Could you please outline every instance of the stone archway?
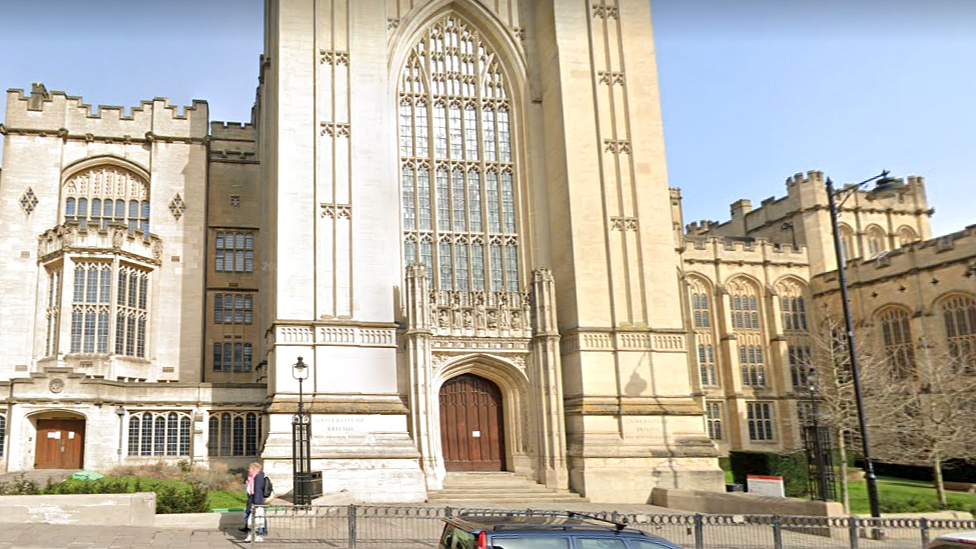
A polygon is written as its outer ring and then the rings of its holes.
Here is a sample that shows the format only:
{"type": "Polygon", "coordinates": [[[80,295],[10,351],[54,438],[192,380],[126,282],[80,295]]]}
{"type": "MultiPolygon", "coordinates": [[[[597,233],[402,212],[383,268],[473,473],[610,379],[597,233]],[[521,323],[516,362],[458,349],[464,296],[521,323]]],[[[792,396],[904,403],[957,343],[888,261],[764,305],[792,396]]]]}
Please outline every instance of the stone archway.
{"type": "Polygon", "coordinates": [[[446,471],[505,471],[505,437],[502,393],[495,383],[467,372],[447,380],[439,389],[439,403],[442,452],[446,471]]]}

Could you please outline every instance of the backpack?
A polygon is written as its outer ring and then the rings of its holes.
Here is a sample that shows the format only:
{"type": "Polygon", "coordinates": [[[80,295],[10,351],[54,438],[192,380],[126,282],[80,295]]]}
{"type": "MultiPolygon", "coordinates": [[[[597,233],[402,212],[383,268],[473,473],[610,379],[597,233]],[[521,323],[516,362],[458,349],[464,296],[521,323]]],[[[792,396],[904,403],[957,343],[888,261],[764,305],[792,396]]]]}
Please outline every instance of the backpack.
{"type": "Polygon", "coordinates": [[[263,489],[262,494],[265,499],[271,498],[273,494],[273,486],[272,482],[269,477],[265,476],[263,485],[263,489]]]}

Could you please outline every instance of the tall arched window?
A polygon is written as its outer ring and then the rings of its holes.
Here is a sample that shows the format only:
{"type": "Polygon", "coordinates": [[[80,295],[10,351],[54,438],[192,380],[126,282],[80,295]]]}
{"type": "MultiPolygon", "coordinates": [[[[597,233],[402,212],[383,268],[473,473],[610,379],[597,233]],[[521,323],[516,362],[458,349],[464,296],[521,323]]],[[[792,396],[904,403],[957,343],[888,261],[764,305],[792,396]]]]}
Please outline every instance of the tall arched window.
{"type": "Polygon", "coordinates": [[[846,261],[848,261],[858,256],[856,249],[853,230],[847,224],[841,224],[838,226],[842,255],[846,261]]]}
{"type": "Polygon", "coordinates": [[[518,291],[521,286],[518,228],[517,172],[513,156],[512,107],[498,58],[479,33],[455,15],[447,15],[430,25],[408,57],[400,82],[398,118],[401,160],[401,191],[404,264],[425,263],[433,288],[466,291],[518,291]]]}
{"type": "Polygon", "coordinates": [[[740,371],[742,384],[746,386],[762,387],[766,385],[765,366],[765,350],[763,333],[759,311],[759,292],[756,285],[744,278],[740,277],[730,281],[727,285],[731,306],[733,330],[736,335],[739,352],[740,371]]]}
{"type": "Polygon", "coordinates": [[[710,302],[711,300],[708,288],[703,280],[695,277],[689,279],[689,289],[699,370],[702,386],[719,386],[715,353],[715,340],[712,326],[714,325],[712,317],[710,302]]]}
{"type": "Polygon", "coordinates": [[[940,308],[943,316],[948,348],[951,359],[957,372],[962,373],[976,373],[976,301],[971,296],[955,295],[942,300],[940,308]]]}
{"type": "Polygon", "coordinates": [[[777,290],[779,294],[784,335],[787,341],[790,372],[790,378],[794,388],[807,388],[809,384],[808,376],[812,366],[812,358],[808,329],[807,305],[808,299],[806,286],[795,280],[789,279],[779,282],[777,290]]]}
{"type": "Polygon", "coordinates": [[[901,226],[897,232],[899,245],[904,246],[918,240],[917,233],[911,227],[905,226],[901,226]]]}
{"type": "Polygon", "coordinates": [[[882,334],[882,341],[889,364],[892,376],[898,379],[905,379],[913,373],[915,364],[914,353],[914,346],[910,324],[910,315],[908,311],[899,307],[888,307],[879,313],[878,318],[881,324],[882,334]]]}
{"type": "Polygon", "coordinates": [[[115,165],[102,165],[73,174],[64,184],[64,222],[78,222],[82,228],[88,227],[106,229],[109,223],[118,223],[127,225],[130,230],[138,228],[148,235],[150,216],[149,193],[148,181],[131,171],[115,165]]]}
{"type": "Polygon", "coordinates": [[[873,257],[887,249],[885,231],[880,227],[876,225],[872,225],[867,229],[866,234],[868,253],[868,257],[873,257]]]}

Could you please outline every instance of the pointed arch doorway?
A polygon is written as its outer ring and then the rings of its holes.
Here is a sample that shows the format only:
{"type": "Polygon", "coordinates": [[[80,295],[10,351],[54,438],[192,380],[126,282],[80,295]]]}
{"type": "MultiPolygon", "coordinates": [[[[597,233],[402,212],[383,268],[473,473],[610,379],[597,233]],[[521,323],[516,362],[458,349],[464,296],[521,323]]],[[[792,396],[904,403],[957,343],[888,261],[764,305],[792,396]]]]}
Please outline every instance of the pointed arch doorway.
{"type": "Polygon", "coordinates": [[[441,438],[445,469],[449,471],[505,471],[505,446],[502,395],[497,385],[488,380],[472,374],[463,374],[447,380],[440,388],[439,395],[441,438]]]}

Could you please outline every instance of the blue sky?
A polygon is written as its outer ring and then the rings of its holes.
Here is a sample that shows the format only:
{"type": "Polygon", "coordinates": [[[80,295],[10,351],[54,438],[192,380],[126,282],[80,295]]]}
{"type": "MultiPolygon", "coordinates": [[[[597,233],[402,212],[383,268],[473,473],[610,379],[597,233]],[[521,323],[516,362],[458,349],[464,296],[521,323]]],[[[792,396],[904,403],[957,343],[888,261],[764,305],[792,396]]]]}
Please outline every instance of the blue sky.
{"type": "MultiPolygon", "coordinates": [[[[931,204],[937,209],[932,223],[935,235],[957,230],[976,222],[974,180],[976,161],[976,0],[652,0],[670,183],[683,189],[685,222],[701,219],[727,220],[731,201],[747,197],[757,204],[764,198],[785,194],[784,179],[797,172],[819,169],[838,182],[856,182],[889,168],[895,176],[925,175],[931,204]]],[[[47,0],[43,2],[4,2],[0,9],[0,88],[28,88],[34,80],[92,103],[133,107],[145,98],[168,97],[172,104],[188,105],[193,97],[209,101],[212,120],[247,121],[253,104],[262,39],[262,0],[173,0],[156,2],[123,0],[47,0]]]]}

